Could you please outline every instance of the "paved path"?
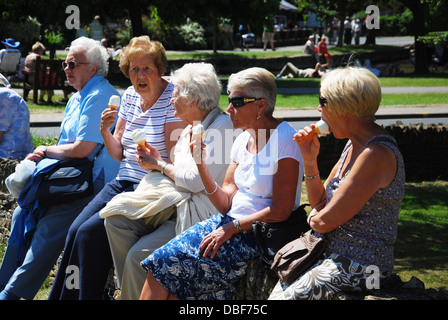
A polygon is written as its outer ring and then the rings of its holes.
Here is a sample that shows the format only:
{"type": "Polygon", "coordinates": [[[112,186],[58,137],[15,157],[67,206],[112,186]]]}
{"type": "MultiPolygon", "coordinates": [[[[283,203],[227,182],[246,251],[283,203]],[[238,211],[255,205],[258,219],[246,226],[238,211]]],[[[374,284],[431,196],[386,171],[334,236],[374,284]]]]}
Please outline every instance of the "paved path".
{"type": "MultiPolygon", "coordinates": [[[[448,115],[448,103],[447,105],[427,106],[415,106],[411,107],[407,106],[397,107],[382,107],[378,110],[377,115],[382,116],[401,116],[405,114],[410,115],[421,115],[430,116],[433,114],[439,114],[444,113],[448,115]]],[[[290,117],[319,117],[320,113],[315,109],[293,109],[277,108],[274,114],[277,117],[287,118],[290,117]]],[[[30,118],[30,123],[41,122],[61,122],[65,113],[59,112],[57,113],[31,113],[30,118]]]]}

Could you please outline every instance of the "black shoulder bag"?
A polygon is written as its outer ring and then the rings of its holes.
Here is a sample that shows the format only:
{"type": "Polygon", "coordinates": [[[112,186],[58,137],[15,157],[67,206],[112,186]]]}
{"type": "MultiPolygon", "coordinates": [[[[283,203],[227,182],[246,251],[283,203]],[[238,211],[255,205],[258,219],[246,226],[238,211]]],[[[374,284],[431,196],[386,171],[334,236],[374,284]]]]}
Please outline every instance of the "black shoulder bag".
{"type": "Polygon", "coordinates": [[[302,234],[309,230],[310,228],[307,222],[307,213],[304,208],[309,204],[303,204],[291,213],[287,220],[280,222],[269,223],[261,222],[253,222],[253,229],[258,249],[262,260],[269,266],[273,263],[274,257],[278,250],[291,241],[298,238],[302,234]]]}
{"type": "Polygon", "coordinates": [[[94,193],[93,173],[92,172],[95,161],[103,149],[104,145],[101,145],[93,160],[88,157],[63,160],[59,161],[55,167],[43,176],[36,194],[36,200],[39,200],[40,205],[47,206],[70,202],[76,200],[93,195],[94,193]]]}

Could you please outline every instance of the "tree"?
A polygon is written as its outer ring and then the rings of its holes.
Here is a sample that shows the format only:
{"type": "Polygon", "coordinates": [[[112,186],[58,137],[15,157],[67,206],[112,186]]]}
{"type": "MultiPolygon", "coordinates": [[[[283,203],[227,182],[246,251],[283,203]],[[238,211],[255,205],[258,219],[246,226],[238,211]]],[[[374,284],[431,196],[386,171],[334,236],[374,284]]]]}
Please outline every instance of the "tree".
{"type": "Polygon", "coordinates": [[[279,6],[280,0],[263,0],[262,5],[259,0],[221,0],[217,1],[205,0],[186,0],[182,1],[174,0],[154,0],[154,5],[157,6],[159,15],[166,22],[170,24],[179,24],[180,21],[185,21],[189,18],[200,23],[205,27],[211,28],[213,36],[213,41],[212,46],[215,53],[217,52],[217,41],[219,18],[230,18],[236,24],[251,24],[251,31],[256,30],[261,34],[262,21],[266,15],[279,10],[279,6]]]}

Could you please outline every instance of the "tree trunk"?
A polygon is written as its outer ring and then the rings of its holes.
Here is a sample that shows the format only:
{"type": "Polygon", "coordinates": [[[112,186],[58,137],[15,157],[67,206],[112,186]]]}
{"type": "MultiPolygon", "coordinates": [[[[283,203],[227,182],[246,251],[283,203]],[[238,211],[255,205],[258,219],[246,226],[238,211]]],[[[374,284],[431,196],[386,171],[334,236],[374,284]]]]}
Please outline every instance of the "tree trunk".
{"type": "Polygon", "coordinates": [[[128,8],[132,27],[132,33],[131,37],[134,37],[139,36],[143,34],[143,30],[142,15],[141,11],[140,6],[135,3],[135,1],[130,1],[128,8]]]}
{"type": "Polygon", "coordinates": [[[427,58],[426,47],[423,42],[417,42],[417,37],[425,35],[425,14],[427,7],[427,3],[421,3],[420,0],[399,0],[410,9],[413,15],[413,20],[415,43],[415,73],[426,73],[428,70],[428,63],[427,58]]]}
{"type": "Polygon", "coordinates": [[[411,8],[414,17],[415,37],[415,73],[426,73],[428,70],[428,66],[426,45],[422,42],[418,42],[417,39],[419,36],[423,36],[425,34],[424,19],[424,11],[423,6],[419,5],[415,11],[411,8]]]}

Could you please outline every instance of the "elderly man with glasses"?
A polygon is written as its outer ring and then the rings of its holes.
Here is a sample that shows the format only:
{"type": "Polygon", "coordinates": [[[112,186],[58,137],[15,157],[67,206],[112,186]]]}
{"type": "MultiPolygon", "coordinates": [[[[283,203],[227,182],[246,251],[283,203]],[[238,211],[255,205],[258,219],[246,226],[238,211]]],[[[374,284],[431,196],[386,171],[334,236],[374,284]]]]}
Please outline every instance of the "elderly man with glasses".
{"type": "MultiPolygon", "coordinates": [[[[98,41],[82,37],[72,42],[66,60],[63,65],[69,84],[79,91],[71,97],[67,104],[63,121],[61,125],[61,133],[57,144],[50,146],[38,146],[26,159],[37,162],[37,168],[43,167],[55,160],[61,160],[88,157],[92,158],[101,150],[95,160],[92,173],[95,190],[95,194],[102,189],[104,185],[115,177],[118,171],[119,163],[113,160],[105,148],[100,149],[104,144],[100,129],[101,114],[108,106],[109,98],[113,95],[119,95],[118,91],[105,79],[108,69],[108,54],[98,41]]],[[[69,228],[73,221],[94,196],[90,196],[66,203],[43,206],[33,199],[30,206],[17,207],[12,218],[11,236],[8,245],[0,270],[0,300],[33,299],[54,265],[64,246],[65,239],[69,228]]],[[[23,203],[19,195],[19,204],[23,203]]],[[[31,188],[26,197],[31,193],[31,188]]]]}

